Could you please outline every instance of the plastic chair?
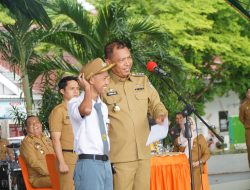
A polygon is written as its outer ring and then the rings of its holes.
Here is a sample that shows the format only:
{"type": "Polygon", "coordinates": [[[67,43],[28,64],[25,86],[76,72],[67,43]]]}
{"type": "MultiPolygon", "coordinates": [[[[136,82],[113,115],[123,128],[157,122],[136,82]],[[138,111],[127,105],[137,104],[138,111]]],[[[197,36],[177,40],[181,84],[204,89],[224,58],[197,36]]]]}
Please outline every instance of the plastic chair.
{"type": "Polygon", "coordinates": [[[28,176],[28,172],[26,164],[21,156],[19,154],[18,158],[19,164],[21,168],[22,173],[25,185],[27,190],[54,190],[51,188],[33,188],[30,183],[29,180],[28,176]]]}
{"type": "Polygon", "coordinates": [[[57,169],[56,166],[56,155],[54,154],[46,154],[46,161],[48,169],[50,176],[52,186],[53,190],[60,190],[59,174],[57,169]]]}

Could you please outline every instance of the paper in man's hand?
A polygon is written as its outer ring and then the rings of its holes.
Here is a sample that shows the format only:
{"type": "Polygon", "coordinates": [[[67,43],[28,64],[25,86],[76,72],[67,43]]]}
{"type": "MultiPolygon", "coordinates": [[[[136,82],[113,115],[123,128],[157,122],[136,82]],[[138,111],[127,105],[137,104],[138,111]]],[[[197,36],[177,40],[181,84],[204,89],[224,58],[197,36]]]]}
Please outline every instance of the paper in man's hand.
{"type": "Polygon", "coordinates": [[[150,144],[162,139],[163,139],[167,136],[169,127],[168,126],[168,119],[167,116],[164,120],[163,124],[161,125],[158,124],[151,126],[151,130],[146,143],[146,146],[149,146],[150,144]]]}

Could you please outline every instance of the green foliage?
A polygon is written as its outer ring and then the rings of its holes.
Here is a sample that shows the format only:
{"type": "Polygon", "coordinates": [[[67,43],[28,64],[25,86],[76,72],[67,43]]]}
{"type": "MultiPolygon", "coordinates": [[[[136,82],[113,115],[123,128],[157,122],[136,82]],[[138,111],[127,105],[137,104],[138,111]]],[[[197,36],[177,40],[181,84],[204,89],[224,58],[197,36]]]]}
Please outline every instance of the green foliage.
{"type": "Polygon", "coordinates": [[[7,8],[10,13],[10,15],[16,22],[8,24],[3,24],[3,28],[0,32],[0,48],[5,60],[7,60],[15,69],[15,67],[19,68],[21,72],[21,76],[22,84],[26,106],[26,110],[29,116],[32,112],[32,93],[28,73],[27,69],[27,65],[34,63],[36,61],[37,55],[34,51],[34,48],[39,42],[44,35],[43,30],[51,27],[51,22],[46,12],[41,4],[34,0],[22,0],[18,1],[0,1],[0,4],[7,8]],[[38,22],[39,26],[35,25],[38,22]]]}
{"type": "Polygon", "coordinates": [[[14,22],[14,19],[13,19],[9,16],[10,14],[9,10],[6,8],[4,8],[0,3],[0,23],[7,24],[14,24],[15,20],[14,22]]]}
{"type": "Polygon", "coordinates": [[[81,64],[85,64],[91,59],[98,57],[103,57],[104,48],[105,44],[113,39],[121,39],[129,43],[135,59],[135,71],[145,71],[145,63],[149,60],[155,58],[156,60],[163,59],[170,62],[173,66],[178,67],[179,60],[166,52],[166,48],[168,45],[168,36],[160,30],[160,27],[154,24],[149,19],[130,19],[127,13],[125,6],[122,6],[117,3],[103,4],[98,9],[98,13],[95,17],[89,13],[80,5],[75,2],[77,1],[56,1],[51,4],[50,8],[55,12],[61,15],[66,15],[69,19],[62,25],[60,25],[60,31],[51,36],[46,39],[46,42],[52,43],[61,47],[75,57],[81,64]]]}
{"type": "Polygon", "coordinates": [[[20,127],[21,127],[23,132],[25,132],[25,121],[27,116],[26,112],[24,112],[16,107],[14,106],[12,106],[12,110],[9,111],[11,112],[10,115],[13,120],[14,120],[15,124],[16,124],[20,127]]]}
{"type": "MultiPolygon", "coordinates": [[[[250,66],[249,62],[250,52],[249,23],[227,4],[222,0],[207,1],[205,0],[178,0],[180,1],[170,0],[166,1],[160,0],[156,2],[151,0],[143,1],[136,0],[134,1],[121,1],[124,5],[129,5],[129,13],[131,18],[140,18],[147,17],[162,27],[163,31],[168,33],[171,37],[166,50],[172,55],[178,56],[186,73],[185,78],[173,79],[173,85],[187,101],[195,106],[199,113],[204,114],[204,104],[212,100],[215,95],[222,95],[233,89],[240,97],[245,94],[246,88],[250,86],[249,76],[250,72],[250,66]],[[215,63],[218,57],[222,64],[215,63]]],[[[183,105],[179,103],[178,99],[169,92],[163,88],[158,88],[160,92],[161,96],[164,100],[170,111],[170,117],[177,111],[181,111],[183,105]],[[169,99],[164,96],[165,93],[170,97],[169,99]]],[[[157,88],[162,81],[152,80],[157,88]]],[[[164,62],[162,68],[169,67],[169,63],[164,62]]]]}

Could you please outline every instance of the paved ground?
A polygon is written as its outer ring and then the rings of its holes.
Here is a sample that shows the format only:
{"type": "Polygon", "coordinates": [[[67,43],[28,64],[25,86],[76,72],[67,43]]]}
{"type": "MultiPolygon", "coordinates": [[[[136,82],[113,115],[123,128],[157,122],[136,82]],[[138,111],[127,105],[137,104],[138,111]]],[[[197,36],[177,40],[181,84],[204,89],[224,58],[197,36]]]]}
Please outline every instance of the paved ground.
{"type": "Polygon", "coordinates": [[[208,163],[209,179],[211,190],[250,190],[250,172],[248,168],[247,158],[247,154],[245,153],[241,153],[243,154],[229,154],[212,156],[208,163]]]}
{"type": "Polygon", "coordinates": [[[240,173],[222,174],[213,175],[209,175],[209,179],[211,190],[250,190],[250,172],[244,172],[240,173]]]}

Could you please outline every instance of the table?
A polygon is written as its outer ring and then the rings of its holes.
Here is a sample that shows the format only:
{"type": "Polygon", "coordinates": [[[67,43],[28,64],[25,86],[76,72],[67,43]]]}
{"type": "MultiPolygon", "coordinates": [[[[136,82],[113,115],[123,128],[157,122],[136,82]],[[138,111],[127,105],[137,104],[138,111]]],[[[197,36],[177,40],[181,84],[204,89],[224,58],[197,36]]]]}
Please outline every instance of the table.
{"type": "Polygon", "coordinates": [[[167,155],[161,156],[154,156],[151,158],[150,169],[150,190],[191,190],[190,176],[189,163],[187,158],[185,154],[181,153],[168,153],[167,155]]]}

